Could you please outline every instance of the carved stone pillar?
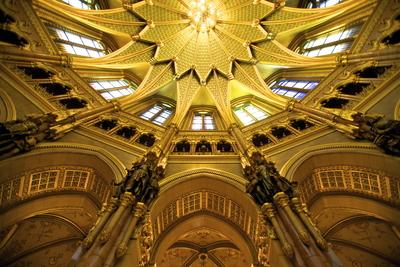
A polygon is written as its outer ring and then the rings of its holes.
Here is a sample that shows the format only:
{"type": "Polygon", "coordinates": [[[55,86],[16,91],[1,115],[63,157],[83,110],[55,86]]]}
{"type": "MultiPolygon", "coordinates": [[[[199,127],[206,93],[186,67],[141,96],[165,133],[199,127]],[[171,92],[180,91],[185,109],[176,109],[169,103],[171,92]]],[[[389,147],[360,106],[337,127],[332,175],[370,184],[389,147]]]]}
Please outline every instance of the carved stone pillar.
{"type": "Polygon", "coordinates": [[[297,198],[293,198],[294,200],[290,201],[288,196],[284,192],[279,192],[274,197],[274,203],[265,203],[261,208],[262,214],[267,218],[278,238],[281,249],[288,259],[292,266],[322,267],[335,266],[342,266],[340,262],[332,250],[328,249],[327,243],[319,232],[315,225],[314,226],[301,209],[297,198]],[[299,212],[295,211],[299,208],[299,212]]]}
{"type": "Polygon", "coordinates": [[[234,123],[230,125],[229,130],[232,135],[234,138],[238,148],[241,154],[245,156],[249,156],[248,150],[245,138],[242,132],[239,128],[239,126],[235,123],[234,123]]]}
{"type": "Polygon", "coordinates": [[[95,225],[84,240],[82,244],[77,250],[68,266],[89,267],[113,267],[126,253],[128,248],[128,244],[147,208],[157,196],[159,189],[158,181],[163,177],[164,168],[156,165],[160,160],[153,152],[149,152],[143,159],[134,163],[132,168],[128,172],[124,181],[115,185],[114,196],[109,204],[103,208],[95,225]]]}
{"type": "Polygon", "coordinates": [[[131,218],[126,231],[123,236],[122,241],[120,242],[116,252],[117,259],[125,255],[128,248],[128,244],[129,240],[133,233],[135,229],[139,219],[143,216],[147,209],[146,205],[144,203],[138,202],[134,210],[132,210],[132,214],[133,214],[132,218],[131,218]]]}
{"type": "Polygon", "coordinates": [[[296,191],[297,183],[289,181],[280,175],[272,162],[266,160],[259,152],[253,153],[249,160],[251,165],[245,167],[244,172],[246,177],[249,182],[246,186],[246,191],[251,194],[257,204],[261,206],[262,215],[268,220],[280,243],[273,242],[277,252],[282,251],[286,258],[275,260],[274,264],[278,266],[298,266],[317,267],[342,266],[332,250],[328,249],[327,243],[324,239],[315,225],[311,221],[296,196],[296,191]]]}
{"type": "Polygon", "coordinates": [[[172,124],[168,126],[159,144],[159,145],[162,155],[160,156],[164,157],[166,156],[170,148],[172,141],[173,138],[178,131],[176,124],[172,124]]]}
{"type": "Polygon", "coordinates": [[[110,237],[112,231],[115,231],[116,225],[123,215],[128,208],[129,207],[134,203],[135,199],[131,192],[125,192],[121,198],[121,200],[120,204],[118,208],[109,221],[101,233],[99,239],[102,244],[106,242],[110,237]]]}

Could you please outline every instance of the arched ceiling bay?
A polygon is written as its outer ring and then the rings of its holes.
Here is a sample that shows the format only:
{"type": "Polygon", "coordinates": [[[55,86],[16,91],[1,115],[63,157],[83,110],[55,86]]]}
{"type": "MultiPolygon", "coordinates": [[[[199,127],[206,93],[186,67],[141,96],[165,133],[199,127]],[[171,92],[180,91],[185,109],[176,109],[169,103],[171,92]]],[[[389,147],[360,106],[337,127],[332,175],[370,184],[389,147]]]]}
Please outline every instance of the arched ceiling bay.
{"type": "Polygon", "coordinates": [[[160,0],[124,2],[123,7],[101,10],[79,10],[57,1],[37,0],[44,7],[53,9],[80,23],[96,29],[117,38],[131,38],[128,43],[104,57],[96,58],[74,58],[73,67],[130,70],[143,79],[136,92],[123,101],[135,102],[158,93],[176,100],[176,110],[173,122],[180,122],[192,104],[214,104],[226,121],[234,122],[230,103],[233,98],[249,94],[259,97],[277,107],[284,108],[287,100],[271,92],[262,79],[282,68],[320,66],[335,63],[335,56],[317,57],[308,57],[300,55],[287,48],[288,44],[299,32],[359,8],[366,2],[348,1],[333,7],[317,9],[304,9],[285,7],[264,0],[211,0],[216,9],[215,22],[205,30],[195,26],[190,13],[194,8],[190,0],[160,0]]]}

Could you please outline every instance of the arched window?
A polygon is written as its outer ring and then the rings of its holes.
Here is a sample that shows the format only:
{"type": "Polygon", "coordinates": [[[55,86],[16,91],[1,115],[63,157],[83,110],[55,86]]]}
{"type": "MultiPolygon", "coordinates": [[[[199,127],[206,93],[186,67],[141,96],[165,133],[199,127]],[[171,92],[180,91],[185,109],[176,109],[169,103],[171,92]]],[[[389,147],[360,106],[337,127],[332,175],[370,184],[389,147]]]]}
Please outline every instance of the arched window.
{"type": "Polygon", "coordinates": [[[107,100],[124,96],[128,95],[133,93],[137,87],[137,85],[127,80],[123,79],[120,80],[95,81],[91,82],[90,83],[91,87],[98,91],[107,100]]]}
{"type": "Polygon", "coordinates": [[[101,57],[107,54],[107,50],[104,44],[99,40],[86,36],[63,29],[54,27],[49,27],[50,31],[54,32],[56,36],[55,41],[58,44],[68,53],[80,56],[96,58],[101,57]]]}
{"type": "Polygon", "coordinates": [[[214,130],[215,128],[215,126],[212,114],[208,112],[196,112],[193,118],[192,125],[192,130],[214,130]]]}
{"type": "Polygon", "coordinates": [[[349,49],[362,25],[358,24],[350,27],[345,27],[325,33],[305,41],[303,43],[298,50],[299,53],[311,57],[327,55],[341,52],[349,49]]]}
{"type": "Polygon", "coordinates": [[[281,79],[279,80],[274,82],[270,84],[270,87],[273,92],[280,95],[287,97],[298,99],[302,99],[306,96],[308,92],[314,89],[319,83],[318,81],[297,80],[281,79]]]}
{"type": "Polygon", "coordinates": [[[87,10],[96,10],[100,9],[99,1],[97,0],[61,0],[64,2],[74,7],[87,10]]]}
{"type": "Polygon", "coordinates": [[[343,1],[341,0],[319,0],[321,1],[313,0],[309,0],[307,4],[307,8],[323,8],[333,6],[343,1]]]}
{"type": "Polygon", "coordinates": [[[261,120],[269,116],[269,114],[259,108],[255,106],[250,103],[245,103],[247,104],[242,104],[235,107],[234,110],[235,115],[237,116],[242,123],[246,126],[261,120]]]}
{"type": "Polygon", "coordinates": [[[157,103],[152,107],[141,115],[140,114],[140,118],[151,121],[156,124],[161,125],[163,125],[172,114],[172,108],[170,105],[163,103],[157,103]]]}

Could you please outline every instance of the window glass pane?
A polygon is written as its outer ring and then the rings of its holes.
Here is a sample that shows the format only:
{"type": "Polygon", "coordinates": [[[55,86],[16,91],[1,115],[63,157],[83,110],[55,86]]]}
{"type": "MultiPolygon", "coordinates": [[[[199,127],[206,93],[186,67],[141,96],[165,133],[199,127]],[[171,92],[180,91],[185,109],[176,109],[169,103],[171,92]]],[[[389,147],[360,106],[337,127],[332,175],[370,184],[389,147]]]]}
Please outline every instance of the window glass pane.
{"type": "Polygon", "coordinates": [[[318,56],[319,50],[320,49],[314,49],[316,50],[312,50],[308,52],[307,56],[314,57],[314,56],[318,56]]]}
{"type": "Polygon", "coordinates": [[[341,31],[339,32],[329,34],[327,38],[325,43],[331,43],[337,41],[341,39],[342,32],[341,31]]]}
{"type": "Polygon", "coordinates": [[[164,124],[171,115],[172,111],[168,105],[168,107],[163,104],[164,105],[156,104],[155,105],[141,115],[139,116],[142,118],[147,120],[151,120],[154,123],[160,125],[164,124]]]}
{"type": "Polygon", "coordinates": [[[114,98],[113,97],[110,93],[106,92],[105,93],[101,93],[102,96],[107,100],[114,98]]]}
{"type": "Polygon", "coordinates": [[[84,48],[79,47],[75,46],[74,47],[75,53],[78,55],[85,56],[89,56],[88,51],[84,48]]]}
{"type": "Polygon", "coordinates": [[[320,56],[324,55],[328,55],[332,53],[334,49],[334,46],[327,46],[329,47],[325,47],[321,49],[320,50],[318,55],[320,56]]]}
{"type": "Polygon", "coordinates": [[[192,125],[192,130],[201,130],[202,128],[202,124],[194,123],[192,125]]]}
{"type": "Polygon", "coordinates": [[[307,95],[304,93],[300,92],[294,97],[297,99],[302,99],[307,95]]]}
{"type": "Polygon", "coordinates": [[[90,47],[91,47],[95,48],[93,40],[91,40],[87,38],[83,37],[81,37],[81,38],[83,45],[90,47]]]}
{"type": "Polygon", "coordinates": [[[294,97],[297,93],[297,91],[287,91],[285,95],[285,96],[290,97],[294,97]]]}
{"type": "Polygon", "coordinates": [[[118,98],[116,97],[120,97],[123,95],[118,91],[111,91],[109,92],[113,97],[118,98]]]}
{"type": "Polygon", "coordinates": [[[75,54],[75,51],[71,45],[66,44],[62,44],[67,53],[74,54],[75,54]]]}
{"type": "Polygon", "coordinates": [[[66,36],[67,36],[68,40],[69,41],[76,44],[83,44],[82,40],[81,39],[78,35],[68,32],[65,32],[66,36]]]}
{"type": "Polygon", "coordinates": [[[97,58],[101,56],[98,51],[95,51],[90,49],[86,49],[88,52],[89,56],[93,58],[97,58]]]}
{"type": "Polygon", "coordinates": [[[63,30],[57,29],[55,29],[55,30],[57,34],[60,39],[68,41],[68,38],[63,30]]]}
{"type": "Polygon", "coordinates": [[[296,88],[304,88],[308,83],[309,82],[305,82],[299,81],[293,86],[296,88]]]}

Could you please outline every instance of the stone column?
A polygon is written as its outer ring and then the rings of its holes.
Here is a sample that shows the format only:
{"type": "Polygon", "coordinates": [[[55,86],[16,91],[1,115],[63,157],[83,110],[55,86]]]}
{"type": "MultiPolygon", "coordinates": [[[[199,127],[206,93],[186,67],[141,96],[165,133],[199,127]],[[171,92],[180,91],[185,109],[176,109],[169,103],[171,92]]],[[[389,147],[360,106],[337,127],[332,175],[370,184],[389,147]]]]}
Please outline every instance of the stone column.
{"type": "Polygon", "coordinates": [[[249,156],[249,153],[245,138],[242,132],[239,128],[239,127],[236,123],[232,123],[229,128],[229,132],[231,133],[234,138],[240,153],[245,156],[249,156]]]}
{"type": "Polygon", "coordinates": [[[254,152],[249,160],[251,165],[245,167],[245,176],[249,182],[246,186],[246,190],[254,199],[257,204],[261,206],[262,215],[268,220],[279,241],[273,243],[278,252],[281,250],[287,259],[279,258],[273,263],[279,266],[298,266],[317,267],[342,266],[332,250],[329,250],[326,242],[315,225],[313,225],[296,195],[296,189],[297,183],[291,182],[281,176],[272,162],[266,160],[259,152],[254,152]]]}

